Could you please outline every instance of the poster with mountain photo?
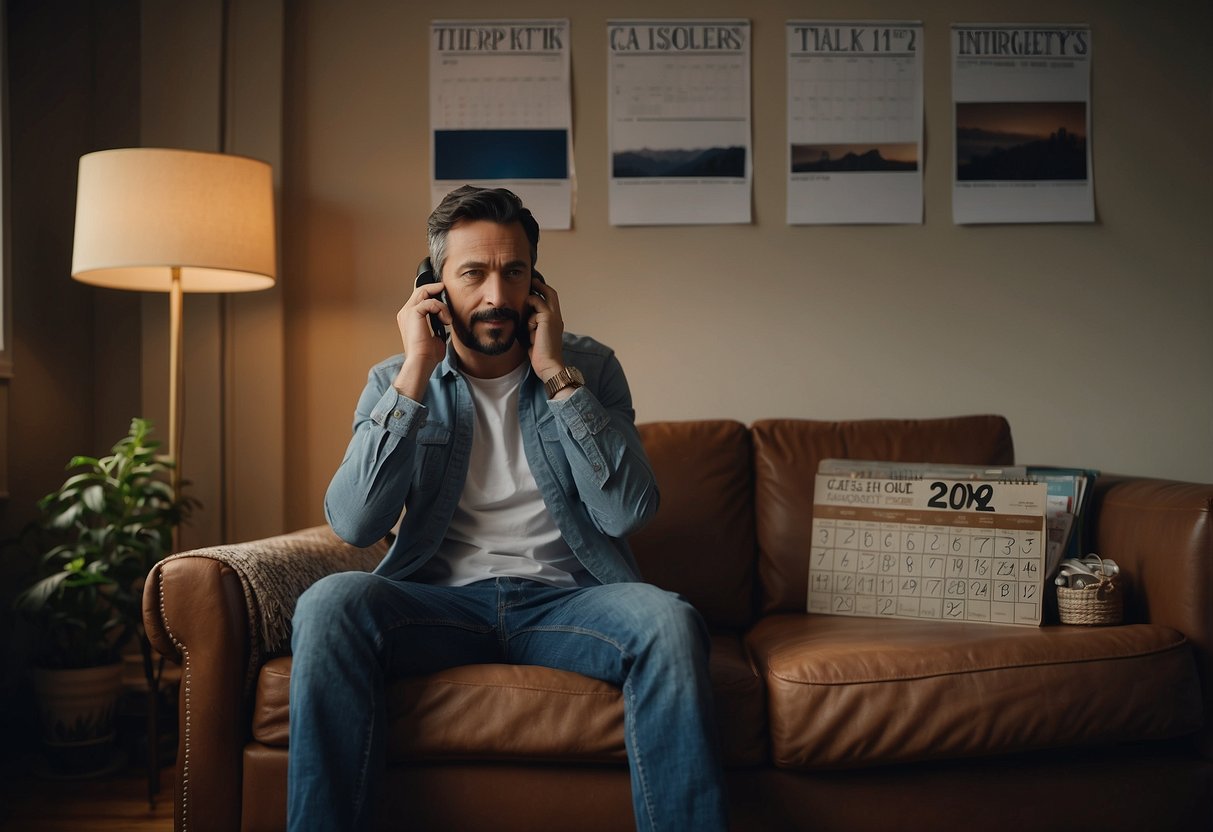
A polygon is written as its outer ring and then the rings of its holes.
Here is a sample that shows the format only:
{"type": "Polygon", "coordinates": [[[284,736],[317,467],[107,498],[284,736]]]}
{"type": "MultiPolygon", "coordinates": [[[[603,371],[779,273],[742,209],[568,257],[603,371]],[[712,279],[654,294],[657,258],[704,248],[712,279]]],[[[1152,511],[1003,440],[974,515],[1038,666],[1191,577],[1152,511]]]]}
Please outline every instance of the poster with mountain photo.
{"type": "Polygon", "coordinates": [[[1089,26],[1052,24],[957,24],[952,27],[953,75],[953,219],[956,224],[1090,222],[1095,220],[1090,137],[1091,114],[1090,93],[1091,32],[1089,26]]]}
{"type": "Polygon", "coordinates": [[[787,223],[796,224],[922,223],[923,219],[922,172],[923,107],[921,22],[790,21],[786,24],[788,101],[787,223]]]}
{"type": "Polygon", "coordinates": [[[608,22],[609,196],[610,223],[614,225],[673,225],[751,223],[752,159],[750,100],[750,25],[748,20],[614,20],[608,22]]]}

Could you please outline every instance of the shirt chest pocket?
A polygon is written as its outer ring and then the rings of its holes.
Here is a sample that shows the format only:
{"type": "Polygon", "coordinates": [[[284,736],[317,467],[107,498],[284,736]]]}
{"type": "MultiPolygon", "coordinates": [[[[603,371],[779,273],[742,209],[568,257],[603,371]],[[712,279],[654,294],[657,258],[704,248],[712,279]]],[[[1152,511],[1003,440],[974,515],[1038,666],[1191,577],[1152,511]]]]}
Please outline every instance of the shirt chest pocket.
{"type": "Polygon", "coordinates": [[[417,457],[414,467],[414,487],[423,491],[435,489],[441,484],[449,455],[451,432],[447,426],[437,422],[428,422],[419,428],[416,439],[417,447],[417,457]]]}

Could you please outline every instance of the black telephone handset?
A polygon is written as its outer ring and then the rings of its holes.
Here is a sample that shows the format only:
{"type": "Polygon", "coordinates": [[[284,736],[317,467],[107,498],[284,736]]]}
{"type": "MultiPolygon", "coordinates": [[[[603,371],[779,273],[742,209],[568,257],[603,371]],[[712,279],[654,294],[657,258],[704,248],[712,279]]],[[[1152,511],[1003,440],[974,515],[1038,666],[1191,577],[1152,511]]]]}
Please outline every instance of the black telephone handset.
{"type": "MultiPolygon", "coordinates": [[[[419,264],[415,281],[415,289],[424,285],[441,282],[433,270],[430,258],[426,257],[419,264]]],[[[445,341],[450,337],[446,327],[437,314],[431,313],[428,317],[434,335],[445,341]]],[[[445,290],[439,295],[439,299],[442,303],[447,304],[447,296],[445,290]]]]}
{"type": "MultiPolygon", "coordinates": [[[[415,288],[425,285],[440,282],[432,267],[430,257],[425,257],[418,266],[415,282],[415,288]]],[[[428,317],[434,335],[445,341],[450,337],[446,327],[437,314],[431,313],[428,317]]],[[[526,314],[519,325],[517,337],[524,347],[529,348],[529,329],[526,324],[530,314],[526,314]]],[[[531,274],[542,283],[547,283],[538,271],[533,270],[531,274]]],[[[439,300],[445,304],[449,303],[445,290],[439,296],[439,300]]],[[[531,290],[531,294],[546,300],[541,292],[531,290]]]]}

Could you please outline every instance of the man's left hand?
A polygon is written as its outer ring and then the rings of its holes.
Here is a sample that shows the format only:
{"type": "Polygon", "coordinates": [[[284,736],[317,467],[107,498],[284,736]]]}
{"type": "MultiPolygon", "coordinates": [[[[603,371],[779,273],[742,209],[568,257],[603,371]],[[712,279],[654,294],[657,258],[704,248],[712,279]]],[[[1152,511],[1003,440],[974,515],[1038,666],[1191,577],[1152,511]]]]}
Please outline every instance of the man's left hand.
{"type": "Polygon", "coordinates": [[[543,298],[529,293],[525,302],[534,310],[525,323],[529,330],[530,344],[529,357],[535,373],[543,381],[564,368],[562,342],[564,328],[558,293],[549,285],[533,277],[531,289],[543,293],[543,298]]]}

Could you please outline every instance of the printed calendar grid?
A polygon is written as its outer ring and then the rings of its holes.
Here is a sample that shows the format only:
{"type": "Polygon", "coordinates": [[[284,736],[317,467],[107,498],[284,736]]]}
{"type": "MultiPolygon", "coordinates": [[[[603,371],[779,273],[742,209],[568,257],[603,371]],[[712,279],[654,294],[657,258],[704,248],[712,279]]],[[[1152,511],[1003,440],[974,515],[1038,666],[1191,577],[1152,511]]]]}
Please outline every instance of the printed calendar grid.
{"type": "Polygon", "coordinates": [[[917,65],[915,57],[881,56],[843,58],[816,56],[794,59],[789,66],[790,77],[789,118],[794,141],[804,143],[883,141],[917,142],[921,134],[916,95],[917,65]]]}
{"type": "MultiPolygon", "coordinates": [[[[434,79],[431,117],[433,129],[516,129],[562,127],[568,123],[567,84],[558,67],[550,73],[502,74],[478,77],[460,77],[455,75],[434,79]]],[[[544,57],[545,64],[552,62],[544,57]]]]}
{"type": "Polygon", "coordinates": [[[613,119],[624,120],[658,117],[662,120],[700,119],[725,120],[745,119],[749,110],[748,77],[744,55],[717,54],[691,58],[684,56],[677,60],[664,58],[659,70],[645,63],[638,63],[633,59],[645,56],[630,56],[630,60],[616,60],[612,63],[613,119]]]}
{"type": "Polygon", "coordinates": [[[1043,516],[862,508],[816,505],[814,513],[810,554],[808,609],[811,613],[1035,625],[1041,623],[1045,534],[1043,516]]]}

